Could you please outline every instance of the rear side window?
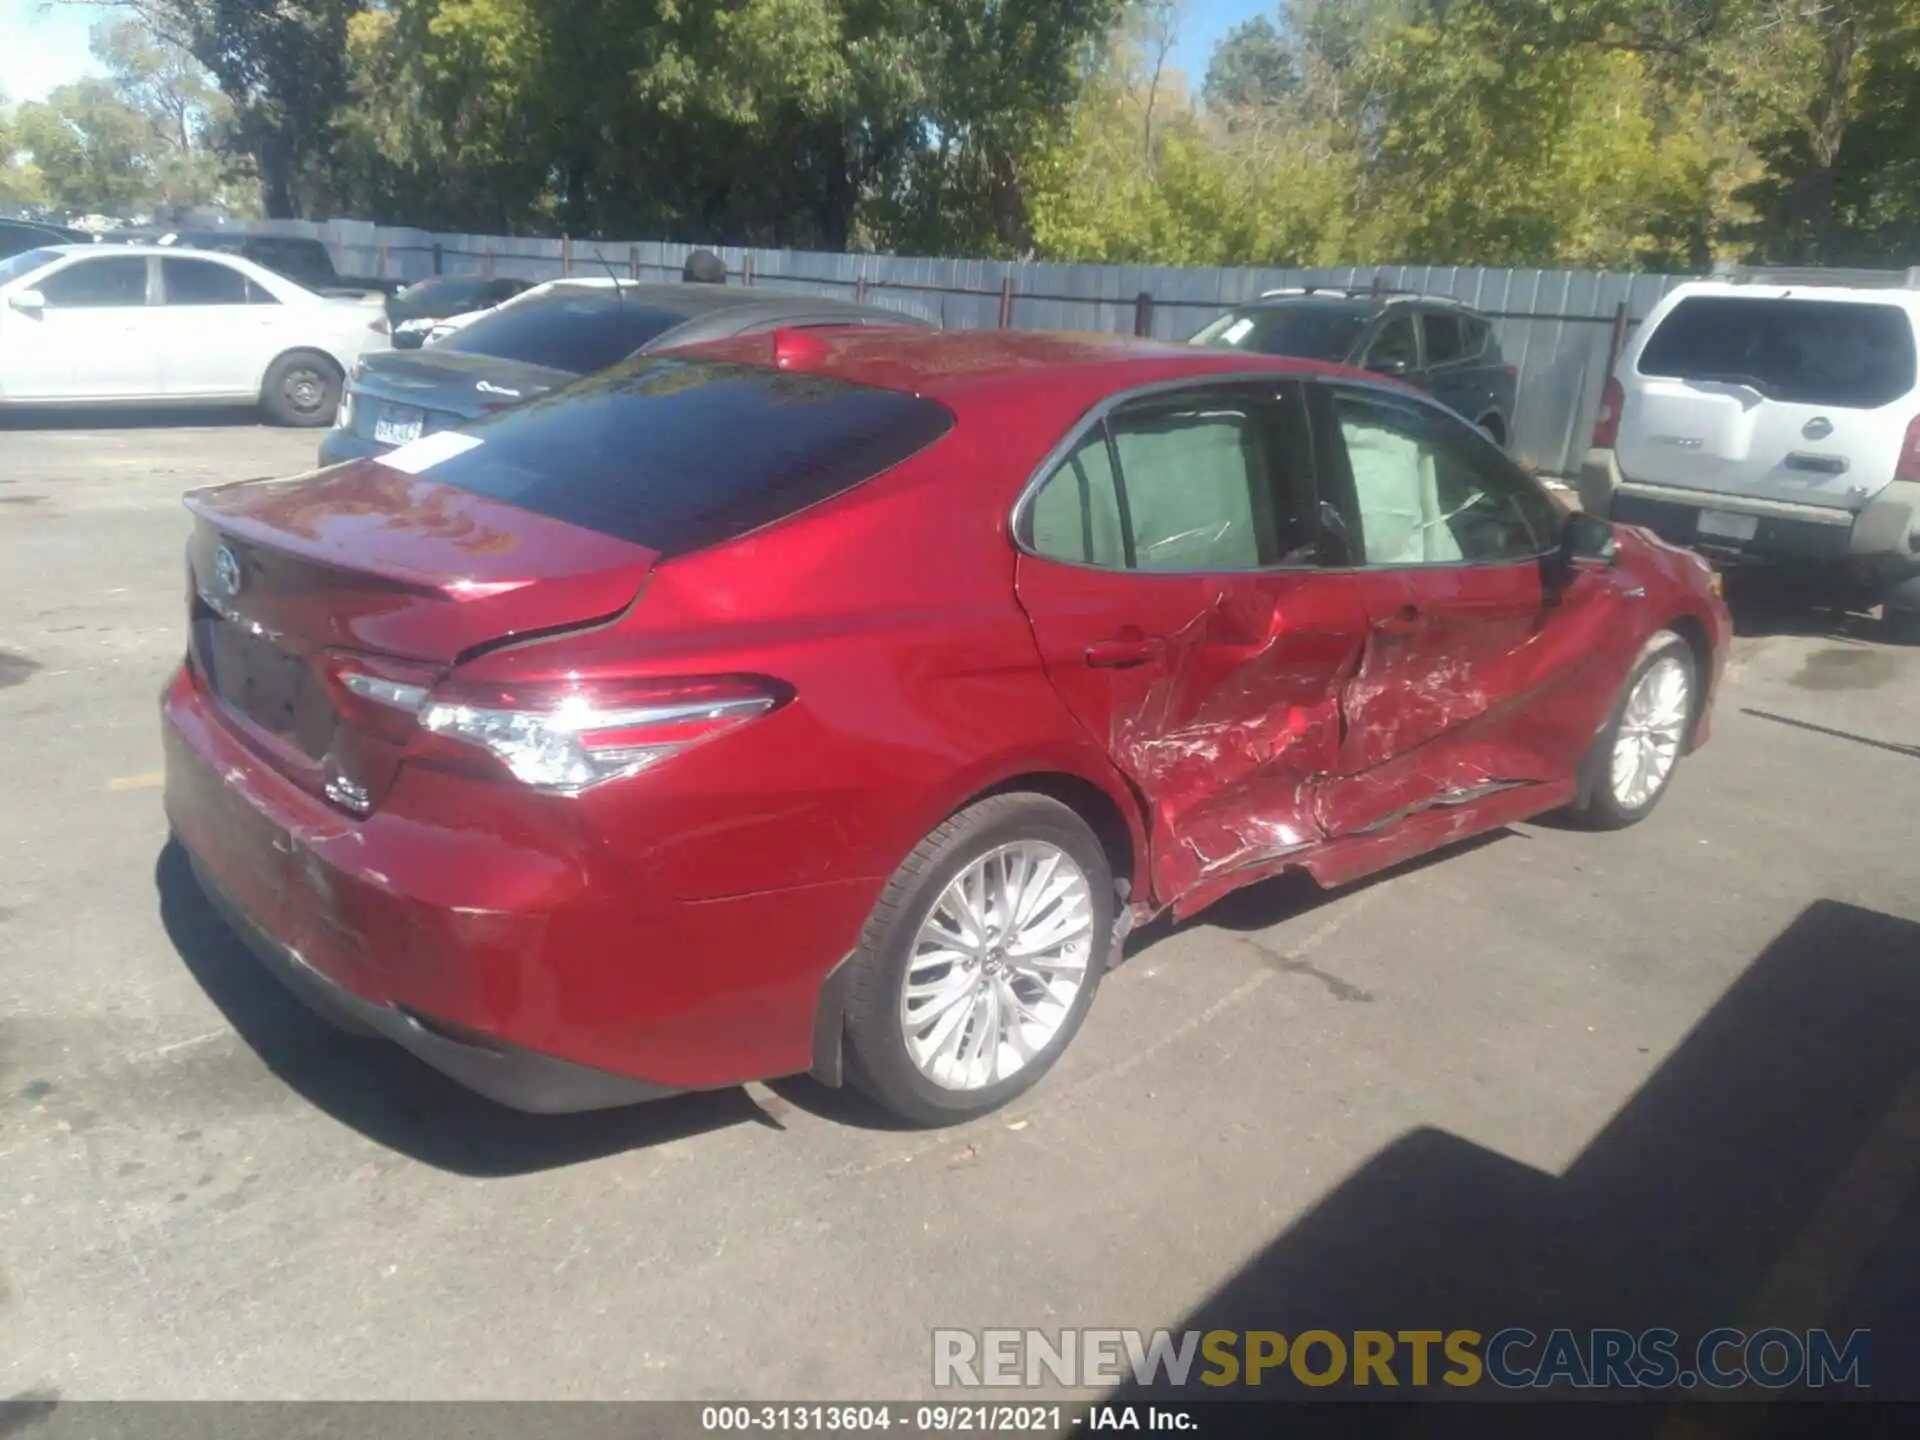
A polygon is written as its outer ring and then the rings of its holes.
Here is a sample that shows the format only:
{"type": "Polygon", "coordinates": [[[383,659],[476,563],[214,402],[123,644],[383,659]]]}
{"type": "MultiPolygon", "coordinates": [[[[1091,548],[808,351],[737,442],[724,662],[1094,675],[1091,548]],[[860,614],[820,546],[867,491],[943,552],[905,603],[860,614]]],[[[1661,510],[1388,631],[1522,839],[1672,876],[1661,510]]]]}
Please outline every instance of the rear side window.
{"type": "Polygon", "coordinates": [[[556,294],[518,304],[478,321],[439,343],[445,349],[500,358],[585,375],[618,364],[644,345],[687,320],[681,313],[587,291],[556,294]]]}
{"type": "Polygon", "coordinates": [[[1740,296],[1695,296],[1682,300],[1654,330],[1638,360],[1638,372],[1648,376],[1745,384],[1776,401],[1853,408],[1877,408],[1908,394],[1916,384],[1916,358],[1912,322],[1904,308],[1889,304],[1740,296]]]}
{"type": "Polygon", "coordinates": [[[244,305],[250,302],[249,281],[242,273],[228,266],[209,261],[168,258],[161,261],[165,297],[167,305],[244,305]]]}
{"type": "Polygon", "coordinates": [[[429,467],[430,479],[647,547],[669,557],[733,539],[856,487],[940,439],[954,422],[946,408],[911,395],[790,372],[660,357],[633,361],[463,428],[464,438],[478,443],[429,467]]]}

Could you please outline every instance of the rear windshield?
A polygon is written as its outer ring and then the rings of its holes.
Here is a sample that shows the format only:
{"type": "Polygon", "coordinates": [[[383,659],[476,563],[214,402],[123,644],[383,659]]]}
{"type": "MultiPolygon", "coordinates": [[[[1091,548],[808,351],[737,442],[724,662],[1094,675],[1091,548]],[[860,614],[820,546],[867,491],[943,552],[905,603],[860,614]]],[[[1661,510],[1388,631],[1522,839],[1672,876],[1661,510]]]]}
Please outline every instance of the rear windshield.
{"type": "Polygon", "coordinates": [[[462,329],[438,344],[445,349],[485,355],[585,375],[615,365],[655,338],[686,320],[685,314],[604,294],[575,290],[519,302],[462,329]]]}
{"type": "Polygon", "coordinates": [[[480,308],[491,281],[479,277],[471,278],[461,277],[425,280],[410,286],[393,298],[388,307],[390,314],[398,318],[406,318],[450,315],[468,309],[480,308]]]}
{"type": "Polygon", "coordinates": [[[1681,301],[1651,335],[1637,363],[1641,375],[1744,384],[1777,401],[1854,408],[1876,408],[1910,393],[1916,382],[1916,356],[1911,323],[1904,308],[1888,304],[1739,296],[1694,296],[1681,301]]]}
{"type": "Polygon", "coordinates": [[[1191,343],[1218,348],[1231,348],[1254,353],[1332,361],[1346,360],[1368,323],[1367,311],[1343,304],[1307,303],[1248,308],[1229,314],[1206,327],[1194,336],[1191,343]]]}
{"type": "Polygon", "coordinates": [[[803,374],[666,357],[637,359],[463,428],[478,445],[430,466],[430,479],[638,544],[669,557],[737,537],[857,486],[933,443],[954,423],[947,409],[916,396],[803,374]]]}

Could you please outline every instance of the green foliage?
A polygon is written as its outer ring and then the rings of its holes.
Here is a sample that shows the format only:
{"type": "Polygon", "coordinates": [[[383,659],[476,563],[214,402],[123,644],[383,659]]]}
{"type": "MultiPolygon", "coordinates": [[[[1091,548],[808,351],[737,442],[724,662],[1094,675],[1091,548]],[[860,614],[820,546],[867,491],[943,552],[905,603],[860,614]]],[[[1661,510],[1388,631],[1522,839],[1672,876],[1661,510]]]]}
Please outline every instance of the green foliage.
{"type": "Polygon", "coordinates": [[[1228,108],[1278,105],[1298,91],[1299,79],[1292,53],[1284,37],[1267,16],[1256,16],[1231,30],[1218,45],[1210,61],[1205,79],[1204,96],[1209,107],[1228,108]]]}
{"type": "Polygon", "coordinates": [[[594,234],[832,249],[859,248],[1171,264],[1432,263],[1693,268],[1725,255],[1902,266],[1920,260],[1920,14],[1914,0],[1286,0],[1235,28],[1216,49],[1197,104],[1168,65],[1178,0],[275,0],[127,0],[140,23],[101,33],[100,52],[113,76],[0,115],[0,204],[234,200],[233,168],[256,176],[270,214],[341,213],[444,230],[594,234]]]}

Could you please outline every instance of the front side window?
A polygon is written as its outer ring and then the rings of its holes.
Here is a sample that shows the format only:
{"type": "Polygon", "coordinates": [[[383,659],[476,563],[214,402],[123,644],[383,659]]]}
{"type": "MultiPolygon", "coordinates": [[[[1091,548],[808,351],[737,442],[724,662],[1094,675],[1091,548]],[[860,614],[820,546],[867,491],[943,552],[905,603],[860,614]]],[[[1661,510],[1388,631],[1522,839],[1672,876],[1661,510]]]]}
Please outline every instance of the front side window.
{"type": "Polygon", "coordinates": [[[100,308],[145,306],[148,265],[145,256],[89,258],[49,276],[38,286],[49,308],[100,308]]]}
{"type": "Polygon", "coordinates": [[[1333,402],[1351,484],[1347,528],[1364,565],[1407,566],[1499,562],[1533,558],[1551,545],[1557,530],[1557,512],[1543,491],[1449,417],[1434,408],[1361,391],[1336,390],[1333,402]]]}
{"type": "Polygon", "coordinates": [[[1911,392],[1916,384],[1916,355],[1912,320],[1904,308],[1892,304],[1734,295],[1693,295],[1679,302],[1650,335],[1636,365],[1642,375],[1701,382],[1745,385],[1774,401],[1851,408],[1879,408],[1911,392]]]}
{"type": "Polygon", "coordinates": [[[1467,349],[1460,318],[1454,314],[1427,312],[1421,316],[1421,321],[1428,365],[1433,366],[1450,363],[1464,358],[1467,349]]]}
{"type": "Polygon", "coordinates": [[[31,273],[60,258],[59,252],[49,249],[42,248],[27,250],[0,260],[0,285],[31,273]]]}
{"type": "Polygon", "coordinates": [[[232,267],[207,260],[174,259],[169,257],[161,260],[165,301],[170,306],[246,305],[250,302],[250,286],[247,277],[232,267]]]}

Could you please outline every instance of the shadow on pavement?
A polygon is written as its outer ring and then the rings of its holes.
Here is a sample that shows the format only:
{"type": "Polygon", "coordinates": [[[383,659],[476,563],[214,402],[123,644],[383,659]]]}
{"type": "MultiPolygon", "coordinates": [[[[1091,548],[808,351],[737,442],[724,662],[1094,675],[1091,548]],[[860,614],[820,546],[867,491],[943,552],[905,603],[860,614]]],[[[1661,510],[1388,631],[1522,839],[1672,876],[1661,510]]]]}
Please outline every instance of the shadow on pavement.
{"type": "Polygon", "coordinates": [[[345,1035],[319,1018],[283,987],[234,934],[208,902],[178,844],[167,844],[154,869],[161,915],[167,934],[192,975],[228,1021],[273,1073],[315,1106],[375,1141],[427,1164],[468,1176],[504,1176],[554,1168],[766,1117],[745,1091],[738,1088],[676,1097],[623,1109],[554,1116],[528,1115],[502,1107],[455,1084],[392,1043],[345,1035]]]}
{"type": "MultiPolygon", "coordinates": [[[[1168,913],[1129,935],[1123,946],[1123,966],[1179,930],[1195,927],[1211,927],[1240,932],[1258,932],[1311,911],[1342,894],[1364,889],[1474,851],[1505,838],[1526,838],[1523,832],[1503,828],[1459,841],[1333,891],[1325,890],[1302,871],[1288,871],[1229,894],[1186,922],[1175,922],[1168,913]]],[[[768,1082],[770,1089],[792,1105],[835,1123],[873,1130],[906,1130],[916,1128],[894,1117],[851,1086],[835,1089],[801,1075],[768,1082]]]]}
{"type": "Polygon", "coordinates": [[[39,431],[258,426],[265,424],[261,411],[253,405],[168,404],[164,405],[18,407],[0,413],[0,430],[39,431]]]}
{"type": "MultiPolygon", "coordinates": [[[[1903,1233],[1900,1215],[1920,1214],[1920,924],[1825,899],[1810,906],[1758,958],[1677,1049],[1561,1174],[1546,1173],[1439,1129],[1412,1130],[1349,1177],[1172,1329],[1250,1331],[1477,1330],[1484,1338],[1516,1325],[1543,1337],[1556,1328],[1675,1329],[1684,1366],[1694,1341],[1713,1326],[1831,1328],[1842,1342],[1853,1328],[1869,1328],[1872,1399],[1920,1399],[1920,1237],[1903,1233]]],[[[1344,1389],[1346,1404],[1296,1384],[1280,1370],[1237,1396],[1315,1402],[1287,1416],[1287,1433],[1425,1435],[1498,1432],[1562,1435],[1842,1434],[1840,1420],[1792,1406],[1613,1404],[1460,1408],[1448,1399],[1500,1397],[1491,1383],[1385,1411],[1365,1400],[1406,1398],[1408,1391],[1344,1389]]],[[[1235,1394],[1190,1383],[1177,1389],[1124,1388],[1114,1398],[1193,1401],[1235,1394]]],[[[1579,1393],[1559,1386],[1541,1398],[1567,1399],[1579,1393]]]]}
{"type": "Polygon", "coordinates": [[[1725,599],[1734,620],[1736,634],[1745,637],[1787,635],[1874,640],[1882,638],[1882,625],[1870,614],[1878,600],[1840,582],[1830,570],[1758,567],[1723,570],[1725,599]]]}

